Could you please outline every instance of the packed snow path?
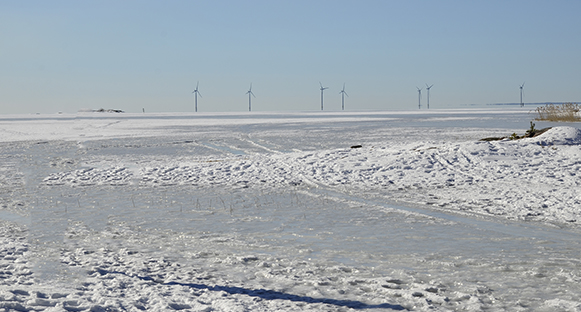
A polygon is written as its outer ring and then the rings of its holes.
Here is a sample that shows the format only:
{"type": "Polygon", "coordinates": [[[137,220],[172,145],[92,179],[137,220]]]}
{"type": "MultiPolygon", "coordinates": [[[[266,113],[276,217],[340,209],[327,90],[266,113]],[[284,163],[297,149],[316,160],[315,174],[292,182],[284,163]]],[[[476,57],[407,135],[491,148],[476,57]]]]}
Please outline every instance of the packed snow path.
{"type": "Polygon", "coordinates": [[[462,113],[435,116],[384,114],[320,115],[238,118],[232,116],[129,118],[48,118],[32,126],[28,119],[0,121],[0,126],[13,132],[3,144],[0,169],[2,233],[0,307],[19,311],[150,310],[234,311],[451,310],[580,310],[581,276],[578,222],[580,203],[577,174],[580,165],[579,130],[572,127],[556,127],[538,138],[515,141],[478,142],[479,138],[519,132],[514,125],[528,125],[525,115],[492,112],[487,115],[462,113]],[[493,127],[479,127],[476,116],[493,123],[493,127]]]}

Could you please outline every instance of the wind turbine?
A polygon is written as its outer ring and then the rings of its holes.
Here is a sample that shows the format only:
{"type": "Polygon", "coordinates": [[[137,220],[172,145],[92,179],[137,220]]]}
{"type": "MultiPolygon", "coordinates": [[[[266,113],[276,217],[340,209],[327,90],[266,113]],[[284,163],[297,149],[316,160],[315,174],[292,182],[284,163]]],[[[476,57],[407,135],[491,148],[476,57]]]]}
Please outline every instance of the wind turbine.
{"type": "Polygon", "coordinates": [[[418,108],[421,109],[421,92],[423,90],[418,87],[416,87],[418,91],[418,108]]]}
{"type": "Polygon", "coordinates": [[[343,88],[340,92],[342,99],[342,110],[344,110],[344,96],[347,95],[348,97],[348,95],[345,90],[345,84],[344,82],[343,88]]]}
{"type": "Polygon", "coordinates": [[[321,110],[323,110],[323,93],[325,89],[328,89],[328,87],[323,87],[323,86],[320,81],[321,100],[321,110]]]}
{"type": "Polygon", "coordinates": [[[428,110],[429,108],[430,90],[432,86],[433,88],[433,84],[429,86],[426,83],[427,95],[427,106],[428,110]]]}
{"type": "Polygon", "coordinates": [[[199,82],[198,80],[196,87],[194,91],[191,92],[195,94],[195,112],[197,112],[197,97],[199,94],[201,98],[202,97],[201,94],[198,89],[199,83],[199,82]]]}
{"type": "Polygon", "coordinates": [[[251,82],[249,90],[245,93],[248,94],[249,98],[249,111],[251,111],[251,98],[252,96],[256,97],[255,96],[252,91],[252,84],[251,82]]]}
{"type": "Polygon", "coordinates": [[[522,85],[520,85],[520,106],[522,107],[524,106],[523,99],[522,100],[523,96],[523,88],[525,84],[525,83],[524,81],[522,85]]]}

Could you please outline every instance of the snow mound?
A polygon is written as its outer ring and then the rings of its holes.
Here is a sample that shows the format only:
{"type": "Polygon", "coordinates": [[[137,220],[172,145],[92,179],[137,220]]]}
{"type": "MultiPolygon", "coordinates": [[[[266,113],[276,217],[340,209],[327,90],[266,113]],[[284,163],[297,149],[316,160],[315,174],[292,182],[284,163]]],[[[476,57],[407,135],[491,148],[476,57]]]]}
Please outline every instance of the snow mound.
{"type": "Polygon", "coordinates": [[[573,127],[565,126],[560,127],[554,127],[542,134],[537,137],[529,139],[536,143],[540,145],[581,145],[581,130],[573,127]]]}

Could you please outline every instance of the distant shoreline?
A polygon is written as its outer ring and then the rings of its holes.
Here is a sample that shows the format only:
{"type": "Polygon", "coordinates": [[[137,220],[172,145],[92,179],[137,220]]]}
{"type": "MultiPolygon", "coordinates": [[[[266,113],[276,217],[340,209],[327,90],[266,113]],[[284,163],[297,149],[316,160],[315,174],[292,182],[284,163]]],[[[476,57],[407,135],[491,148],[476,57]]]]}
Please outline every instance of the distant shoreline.
{"type": "MultiPolygon", "coordinates": [[[[566,101],[562,102],[551,102],[531,103],[523,103],[523,105],[528,106],[537,106],[542,105],[540,106],[553,104],[556,105],[560,105],[568,103],[580,103],[577,101],[566,101]]],[[[497,106],[519,106],[522,104],[518,103],[489,103],[491,104],[486,104],[484,105],[497,106]]],[[[470,105],[481,105],[479,104],[467,104],[470,105]]]]}

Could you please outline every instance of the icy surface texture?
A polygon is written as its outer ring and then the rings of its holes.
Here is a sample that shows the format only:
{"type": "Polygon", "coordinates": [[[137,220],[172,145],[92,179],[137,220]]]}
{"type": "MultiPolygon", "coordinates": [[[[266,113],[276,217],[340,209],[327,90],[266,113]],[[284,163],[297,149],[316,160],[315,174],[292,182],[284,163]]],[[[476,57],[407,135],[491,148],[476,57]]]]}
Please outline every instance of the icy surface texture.
{"type": "Polygon", "coordinates": [[[465,111],[429,113],[372,113],[201,115],[130,115],[106,119],[92,115],[1,119],[3,141],[0,156],[0,309],[23,311],[183,310],[188,311],[297,311],[401,310],[432,311],[467,310],[549,311],[581,309],[581,280],[579,227],[581,202],[579,191],[580,135],[575,125],[542,124],[555,127],[534,139],[479,142],[479,138],[509,135],[527,129],[530,115],[511,111],[465,111]]]}

